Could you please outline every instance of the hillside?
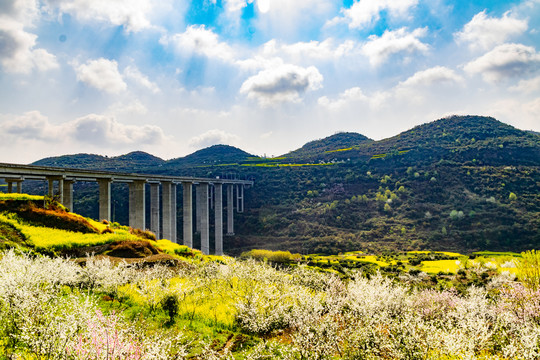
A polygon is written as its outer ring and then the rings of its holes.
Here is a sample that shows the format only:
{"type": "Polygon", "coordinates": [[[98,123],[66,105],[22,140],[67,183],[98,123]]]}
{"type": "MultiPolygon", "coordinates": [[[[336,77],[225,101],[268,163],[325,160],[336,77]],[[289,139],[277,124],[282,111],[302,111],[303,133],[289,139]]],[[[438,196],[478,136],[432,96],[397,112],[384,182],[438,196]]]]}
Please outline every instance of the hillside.
{"type": "Polygon", "coordinates": [[[92,169],[108,171],[133,172],[142,172],[143,169],[156,167],[162,165],[165,161],[162,159],[141,151],[136,151],[124,155],[113,157],[108,157],[90,154],[83,154],[65,155],[57,157],[53,157],[42,159],[33,163],[32,165],[78,168],[83,169],[92,169]]]}
{"type": "Polygon", "coordinates": [[[165,165],[166,168],[175,168],[187,166],[200,166],[217,165],[235,163],[246,161],[249,158],[254,156],[236,147],[225,145],[212,145],[214,146],[199,150],[191,154],[181,158],[178,158],[167,161],[165,165]]]}
{"type": "Polygon", "coordinates": [[[341,132],[322,139],[316,140],[309,142],[300,148],[284,155],[282,157],[291,158],[306,158],[315,157],[330,151],[330,152],[337,151],[342,151],[346,149],[351,149],[361,144],[374,142],[370,139],[361,134],[348,132],[341,132]]]}
{"type": "MultiPolygon", "coordinates": [[[[237,236],[225,240],[225,252],[236,254],[252,247],[295,251],[305,253],[333,253],[356,250],[381,251],[385,249],[420,250],[451,250],[466,252],[481,250],[502,250],[519,251],[540,247],[540,135],[514,128],[489,117],[469,116],[453,116],[422,125],[390,138],[373,142],[357,134],[338,134],[310,143],[286,156],[272,159],[255,158],[239,149],[221,145],[201,150],[191,155],[149,167],[145,171],[211,177],[227,174],[255,180],[255,188],[246,192],[246,212],[236,217],[237,236]],[[350,147],[336,149],[337,144],[350,147]],[[350,143],[365,140],[351,147],[350,143]]],[[[97,216],[97,192],[94,184],[76,184],[75,210],[88,216],[97,216]]],[[[117,221],[127,222],[127,190],[123,184],[113,184],[114,217],[117,221]]],[[[41,184],[35,192],[43,194],[44,188],[41,184]]],[[[123,168],[133,171],[126,162],[123,168]]]]}

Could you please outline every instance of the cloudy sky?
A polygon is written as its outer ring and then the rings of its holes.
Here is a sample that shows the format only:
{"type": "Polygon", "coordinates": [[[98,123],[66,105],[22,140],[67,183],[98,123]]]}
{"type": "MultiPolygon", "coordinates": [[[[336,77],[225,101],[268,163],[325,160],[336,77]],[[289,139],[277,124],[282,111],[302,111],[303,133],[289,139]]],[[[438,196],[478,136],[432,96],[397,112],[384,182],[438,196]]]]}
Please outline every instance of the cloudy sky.
{"type": "Polygon", "coordinates": [[[0,0],[0,162],[28,163],[47,156],[87,152],[113,156],[138,149],[168,159],[182,156],[215,143],[231,144],[257,155],[277,156],[299,147],[306,142],[342,131],[356,131],[374,139],[389,137],[414,126],[452,114],[489,115],[522,129],[540,130],[540,0],[199,0],[0,0]]]}

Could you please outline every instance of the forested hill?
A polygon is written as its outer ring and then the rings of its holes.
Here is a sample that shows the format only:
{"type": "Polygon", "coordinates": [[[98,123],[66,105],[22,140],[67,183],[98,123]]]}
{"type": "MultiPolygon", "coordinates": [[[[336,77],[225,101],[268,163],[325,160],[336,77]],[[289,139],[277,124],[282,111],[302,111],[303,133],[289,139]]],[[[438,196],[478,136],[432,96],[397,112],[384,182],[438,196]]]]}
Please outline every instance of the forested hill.
{"type": "MultiPolygon", "coordinates": [[[[333,253],[352,250],[378,251],[388,249],[473,251],[478,250],[509,250],[518,251],[540,247],[540,135],[520,130],[489,117],[469,116],[453,116],[422,125],[390,138],[374,141],[359,134],[343,133],[309,143],[299,149],[277,158],[258,158],[233,147],[221,145],[208,148],[182,158],[166,161],[141,153],[122,162],[121,157],[107,158],[90,155],[74,155],[43,160],[37,163],[57,166],[103,168],[134,172],[151,172],[212,177],[232,174],[237,177],[255,179],[255,187],[246,192],[246,213],[237,215],[237,236],[226,239],[225,250],[233,254],[249,248],[281,249],[309,253],[333,253]]],[[[97,216],[97,191],[88,184],[78,184],[75,211],[90,216],[97,216]]],[[[127,200],[125,185],[115,184],[115,220],[127,222],[127,200]]]]}
{"type": "Polygon", "coordinates": [[[328,152],[349,150],[363,143],[372,143],[373,141],[365,136],[357,133],[345,132],[341,132],[322,139],[309,142],[300,148],[282,156],[289,158],[312,158],[328,152]]]}
{"type": "Polygon", "coordinates": [[[157,157],[141,151],[136,151],[121,156],[111,157],[89,154],[64,155],[64,156],[46,158],[33,163],[33,165],[76,168],[87,169],[92,169],[108,171],[119,171],[123,172],[127,171],[131,172],[135,169],[146,169],[158,167],[166,161],[157,157]]]}

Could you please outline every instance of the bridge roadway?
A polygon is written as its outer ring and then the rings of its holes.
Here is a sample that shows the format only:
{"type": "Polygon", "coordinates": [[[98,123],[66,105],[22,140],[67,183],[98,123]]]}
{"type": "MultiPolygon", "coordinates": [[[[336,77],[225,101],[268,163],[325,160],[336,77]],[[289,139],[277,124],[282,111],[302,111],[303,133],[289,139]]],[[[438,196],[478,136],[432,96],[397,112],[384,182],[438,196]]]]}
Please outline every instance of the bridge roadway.
{"type": "Polygon", "coordinates": [[[4,178],[8,185],[8,193],[13,192],[15,183],[17,193],[22,193],[22,184],[24,180],[41,180],[48,181],[48,192],[49,196],[58,195],[61,203],[69,209],[73,209],[73,185],[75,181],[95,182],[99,184],[99,219],[111,221],[111,183],[116,182],[129,184],[129,226],[146,230],[146,219],[145,183],[150,185],[150,229],[157,237],[177,242],[177,215],[176,192],[178,183],[183,185],[183,244],[193,248],[193,186],[195,186],[196,231],[201,233],[201,251],[205,254],[210,254],[209,235],[209,211],[212,206],[215,212],[215,254],[223,255],[223,185],[226,185],[227,235],[234,235],[234,203],[236,199],[236,212],[244,212],[244,187],[253,185],[253,181],[228,179],[125,173],[42,166],[0,163],[0,178],[4,178]],[[57,182],[57,194],[53,192],[57,182]],[[159,194],[161,185],[161,205],[159,194]]]}

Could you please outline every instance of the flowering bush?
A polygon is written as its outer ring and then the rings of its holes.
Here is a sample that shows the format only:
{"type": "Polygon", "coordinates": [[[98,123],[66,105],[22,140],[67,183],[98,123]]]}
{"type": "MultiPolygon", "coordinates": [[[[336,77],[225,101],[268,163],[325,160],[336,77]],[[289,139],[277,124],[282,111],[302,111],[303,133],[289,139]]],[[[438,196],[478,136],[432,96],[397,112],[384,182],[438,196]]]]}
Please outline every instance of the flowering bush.
{"type": "Polygon", "coordinates": [[[228,260],[227,264],[194,261],[189,265],[173,269],[161,266],[142,268],[124,263],[113,264],[106,258],[89,257],[84,268],[69,260],[30,256],[8,251],[0,256],[0,357],[33,359],[182,359],[195,356],[201,359],[409,359],[413,358],[436,359],[444,358],[467,359],[536,359],[540,357],[540,292],[513,280],[512,276],[503,274],[488,284],[487,289],[469,286],[464,295],[452,290],[421,290],[376,274],[369,280],[355,273],[347,282],[332,274],[315,272],[303,267],[284,270],[251,260],[246,261],[228,260]],[[132,316],[106,308],[127,309],[133,307],[132,316]],[[103,297],[110,299],[104,308],[103,297]],[[219,340],[223,333],[232,335],[219,340]]]}

